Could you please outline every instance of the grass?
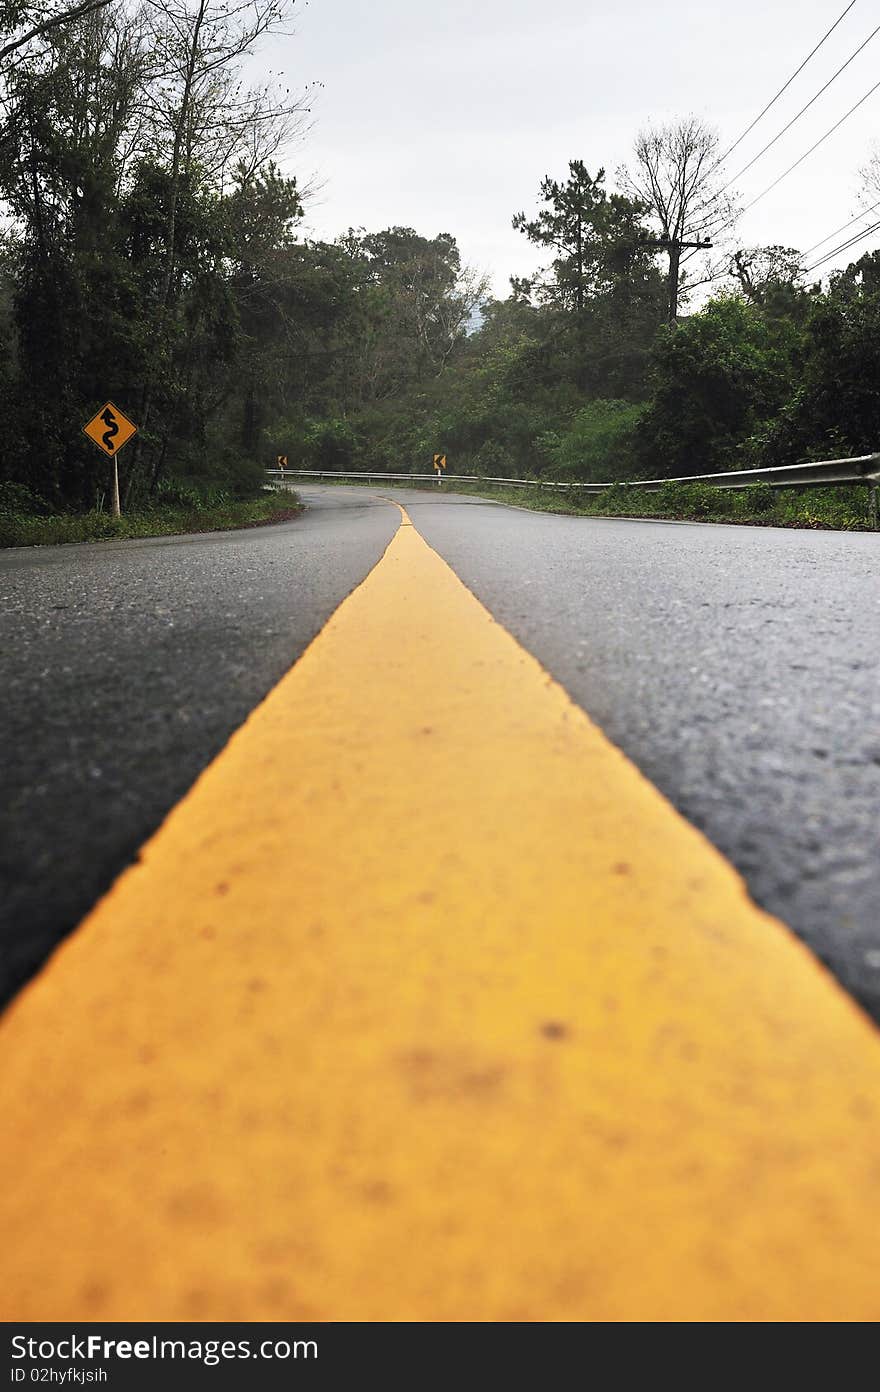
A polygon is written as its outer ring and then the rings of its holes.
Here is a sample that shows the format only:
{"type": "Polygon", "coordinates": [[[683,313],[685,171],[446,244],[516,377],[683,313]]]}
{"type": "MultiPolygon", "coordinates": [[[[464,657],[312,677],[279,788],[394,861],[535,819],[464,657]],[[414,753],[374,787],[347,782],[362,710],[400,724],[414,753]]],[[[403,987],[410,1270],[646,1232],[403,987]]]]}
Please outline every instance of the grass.
{"type": "Polygon", "coordinates": [[[185,503],[164,502],[152,508],[130,512],[117,519],[105,512],[40,516],[9,510],[0,510],[0,547],[35,546],[152,537],[198,532],[229,530],[259,526],[291,519],[303,510],[296,494],[271,492],[249,500],[224,499],[201,504],[196,500],[185,503]]]}
{"type": "Polygon", "coordinates": [[[583,516],[632,517],[828,530],[870,530],[868,487],[855,486],[800,489],[773,489],[764,483],[737,490],[715,488],[709,485],[668,483],[658,490],[641,490],[636,487],[614,487],[601,494],[585,494],[578,490],[548,490],[538,487],[485,489],[475,485],[461,485],[461,490],[535,510],[583,516]]]}
{"type": "MultiPolygon", "coordinates": [[[[599,494],[587,494],[578,489],[543,488],[535,482],[522,488],[462,483],[446,478],[442,486],[444,492],[465,493],[537,511],[580,516],[646,518],[829,530],[870,530],[868,486],[819,487],[800,489],[774,489],[763,483],[737,490],[722,489],[699,483],[668,483],[657,491],[618,486],[599,494]]],[[[399,486],[438,490],[434,483],[422,483],[401,473],[399,486]]],[[[340,480],[340,484],[351,486],[352,481],[340,480]]]]}

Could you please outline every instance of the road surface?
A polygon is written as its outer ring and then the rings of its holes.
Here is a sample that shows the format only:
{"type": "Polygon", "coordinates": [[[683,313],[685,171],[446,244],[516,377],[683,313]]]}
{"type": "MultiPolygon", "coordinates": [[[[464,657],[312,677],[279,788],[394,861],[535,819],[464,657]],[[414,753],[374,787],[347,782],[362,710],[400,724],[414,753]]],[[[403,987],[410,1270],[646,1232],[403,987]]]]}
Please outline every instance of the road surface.
{"type": "MultiPolygon", "coordinates": [[[[516,510],[461,496],[399,489],[382,493],[405,504],[423,535],[494,615],[554,676],[676,806],[745,874],[754,899],[793,927],[857,998],[880,1019],[880,548],[874,535],[558,517],[516,510]]],[[[0,555],[5,701],[1,719],[5,774],[0,995],[8,998],[77,922],[247,715],[380,557],[397,526],[397,510],[362,489],[310,487],[301,491],[309,511],[291,523],[238,533],[10,551],[0,555]]]]}
{"type": "Polygon", "coordinates": [[[755,900],[793,926],[856,996],[880,1019],[880,538],[867,534],[557,517],[496,508],[489,519],[455,504],[433,507],[424,503],[412,513],[424,535],[496,617],[534,654],[673,803],[719,847],[746,877],[755,900]]]}
{"type": "Polygon", "coordinates": [[[310,511],[296,522],[238,535],[11,554],[4,557],[13,823],[8,841],[8,985],[35,971],[51,943],[67,939],[1,1017],[0,1281],[13,1319],[98,1320],[874,1321],[879,1317],[880,1039],[872,1022],[785,924],[813,943],[862,1002],[877,1009],[877,572],[876,538],[554,518],[452,497],[307,489],[310,511]],[[755,906],[730,860],[778,918],[755,906]]]}
{"type": "Polygon", "coordinates": [[[396,510],[362,495],[341,500],[314,498],[306,515],[291,523],[236,532],[50,548],[21,548],[0,553],[4,704],[0,722],[5,794],[0,820],[0,1001],[9,997],[88,910],[202,770],[381,555],[398,525],[396,510]]]}

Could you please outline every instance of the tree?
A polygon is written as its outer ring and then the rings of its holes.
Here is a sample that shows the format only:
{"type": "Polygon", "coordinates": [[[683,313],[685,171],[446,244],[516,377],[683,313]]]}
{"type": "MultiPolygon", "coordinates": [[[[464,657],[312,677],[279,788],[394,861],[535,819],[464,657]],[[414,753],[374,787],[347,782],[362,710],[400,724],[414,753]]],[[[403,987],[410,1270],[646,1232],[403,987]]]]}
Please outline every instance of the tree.
{"type": "Polygon", "coordinates": [[[700,312],[660,332],[653,356],[652,396],[638,429],[639,447],[646,474],[673,476],[705,473],[736,466],[738,450],[751,435],[764,430],[793,392],[796,338],[793,330],[789,343],[781,342],[761,313],[738,297],[729,296],[710,301],[700,312]]]}
{"type": "Polygon", "coordinates": [[[512,225],[536,245],[551,248],[556,252],[548,272],[540,273],[530,281],[518,280],[513,288],[518,296],[535,294],[539,302],[582,312],[589,300],[622,285],[631,285],[649,276],[653,258],[646,246],[647,238],[643,220],[648,207],[640,201],[605,191],[603,168],[593,178],[581,160],[571,160],[567,181],[563,183],[548,176],[541,181],[540,192],[543,205],[531,221],[523,211],[515,214],[512,225]]]}
{"type": "Polygon", "coordinates": [[[470,320],[485,298],[487,279],[463,264],[455,238],[446,232],[428,239],[409,227],[396,226],[374,233],[351,229],[338,245],[349,258],[357,283],[361,312],[352,365],[357,383],[357,399],[362,402],[384,398],[407,389],[413,383],[440,376],[464,339],[470,320]]]}
{"type": "Polygon", "coordinates": [[[765,306],[776,291],[781,289],[794,290],[797,286],[802,274],[802,257],[797,250],[776,245],[762,247],[737,249],[733,255],[731,270],[739,282],[742,292],[747,299],[759,306],[765,306]]]}
{"type": "Polygon", "coordinates": [[[127,136],[133,126],[146,68],[141,25],[125,13],[98,7],[77,22],[51,28],[38,48],[8,71],[3,97],[5,137],[0,146],[0,192],[11,219],[10,253],[15,265],[14,321],[19,385],[14,408],[28,427],[18,434],[26,441],[22,464],[29,481],[58,500],[92,503],[101,461],[88,453],[79,432],[85,407],[96,405],[102,376],[119,385],[131,360],[132,335],[137,333],[137,305],[131,270],[119,247],[118,191],[127,136]]]}
{"type": "MultiPolygon", "coordinates": [[[[163,268],[151,309],[151,330],[156,353],[145,371],[138,408],[140,431],[132,448],[125,491],[127,497],[137,479],[160,375],[170,382],[170,344],[177,330],[175,318],[185,279],[178,274],[179,247],[178,216],[182,194],[200,181],[219,194],[230,169],[243,164],[251,176],[264,166],[291,132],[291,123],[303,109],[302,100],[275,99],[270,88],[244,90],[240,76],[242,65],[260,38],[285,24],[295,0],[150,0],[152,19],[152,48],[157,64],[156,78],[149,91],[153,149],[150,155],[168,170],[161,245],[157,248],[163,268]]],[[[159,477],[154,465],[152,476],[153,487],[159,477]]]]}
{"type": "Polygon", "coordinates": [[[604,189],[604,169],[592,177],[581,160],[569,162],[569,178],[563,183],[548,177],[541,184],[542,205],[532,221],[520,212],[512,221],[534,244],[554,249],[555,255],[549,268],[528,280],[512,281],[514,297],[523,302],[535,301],[544,314],[534,370],[535,381],[553,374],[574,382],[581,392],[604,397],[642,395],[646,354],[662,316],[662,286],[644,219],[646,208],[641,201],[604,189]]]}
{"type": "Polygon", "coordinates": [[[659,237],[655,244],[668,257],[667,286],[667,318],[673,324],[677,319],[683,291],[704,284],[726,273],[728,261],[721,257],[713,264],[704,260],[714,234],[722,235],[736,218],[735,202],[719,183],[718,132],[693,115],[668,124],[647,127],[638,134],[634,149],[636,164],[634,171],[621,170],[620,177],[626,192],[642,201],[659,227],[659,237]],[[688,282],[685,267],[697,258],[705,261],[701,270],[688,282]]]}
{"type": "Polygon", "coordinates": [[[513,229],[523,232],[533,244],[554,249],[555,254],[549,277],[538,275],[530,283],[518,282],[518,293],[537,291],[540,300],[582,311],[588,294],[595,285],[601,258],[601,226],[606,198],[603,185],[604,171],[600,169],[596,177],[592,178],[581,160],[569,161],[569,177],[563,184],[547,175],[541,182],[540,191],[543,204],[535,218],[528,220],[524,212],[517,213],[512,220],[513,229]]]}
{"type": "Polygon", "coordinates": [[[241,401],[241,447],[249,458],[259,457],[266,418],[267,397],[283,393],[282,375],[288,364],[290,337],[296,317],[296,302],[294,264],[295,227],[304,212],[296,181],[284,178],[273,161],[253,175],[244,163],[239,164],[232,193],[226,201],[231,263],[230,285],[236,308],[238,325],[243,336],[242,365],[236,397],[241,401]]]}
{"type": "Polygon", "coordinates": [[[80,434],[83,420],[108,396],[127,409],[141,430],[121,461],[126,498],[157,488],[167,467],[204,468],[209,430],[228,411],[251,409],[247,451],[257,453],[256,403],[241,402],[250,373],[270,360],[260,346],[283,332],[272,298],[286,278],[278,260],[290,246],[289,225],[302,211],[295,184],[277,174],[271,155],[298,115],[298,99],[241,86],[241,67],[256,39],[280,19],[283,0],[245,0],[233,7],[220,0],[152,0],[147,13],[124,7],[96,7],[27,45],[7,72],[3,92],[4,138],[0,144],[0,195],[10,219],[7,262],[13,269],[13,351],[4,368],[17,376],[17,390],[6,394],[7,407],[23,424],[8,434],[22,443],[19,460],[3,460],[57,504],[89,507],[100,494],[104,465],[80,434]]]}
{"type": "Polygon", "coordinates": [[[806,458],[843,456],[874,452],[880,435],[880,395],[876,386],[880,378],[880,252],[872,252],[833,275],[826,293],[814,292],[808,301],[809,310],[803,331],[797,380],[768,436],[768,462],[793,462],[806,458]]]}

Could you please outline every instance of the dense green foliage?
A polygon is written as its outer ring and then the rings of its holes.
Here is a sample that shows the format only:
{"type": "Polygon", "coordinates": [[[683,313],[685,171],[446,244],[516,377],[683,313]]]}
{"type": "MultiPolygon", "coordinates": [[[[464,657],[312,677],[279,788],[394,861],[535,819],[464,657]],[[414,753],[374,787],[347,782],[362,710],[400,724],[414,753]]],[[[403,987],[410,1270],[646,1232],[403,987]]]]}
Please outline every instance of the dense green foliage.
{"type": "MultiPolygon", "coordinates": [[[[513,281],[508,299],[488,299],[486,285],[462,263],[455,237],[398,226],[372,232],[353,228],[332,243],[302,237],[302,191],[281,168],[281,153],[298,117],[299,101],[242,85],[242,65],[258,39],[284,19],[289,0],[158,0],[146,10],[111,4],[20,45],[6,64],[0,93],[0,392],[0,481],[27,490],[29,515],[93,512],[108,507],[109,465],[80,432],[85,420],[108,398],[135,420],[140,432],[119,458],[124,506],[156,510],[169,486],[252,497],[275,453],[286,453],[295,467],[423,471],[442,450],[454,471],[561,480],[640,479],[875,450],[880,439],[880,254],[864,257],[824,288],[803,284],[796,253],[781,247],[737,251],[711,298],[669,323],[669,236],[642,196],[608,189],[605,172],[573,159],[564,177],[543,180],[534,214],[516,213],[514,225],[549,258],[542,274],[513,281]]],[[[0,45],[47,7],[0,0],[0,45]]],[[[677,298],[699,278],[676,281],[677,298]]]]}
{"type": "Polygon", "coordinates": [[[228,530],[287,520],[298,514],[303,508],[289,491],[261,491],[258,496],[248,499],[237,498],[219,487],[193,488],[173,484],[161,486],[147,505],[116,518],[104,510],[96,510],[49,514],[45,505],[19,484],[0,484],[0,547],[43,545],[228,530]]]}
{"type": "MultiPolygon", "coordinates": [[[[482,490],[492,499],[531,509],[583,516],[646,518],[817,529],[865,530],[870,527],[869,504],[866,490],[827,488],[776,490],[761,484],[739,490],[725,490],[701,483],[668,481],[655,491],[632,486],[615,485],[603,494],[583,494],[567,489],[552,492],[538,484],[518,488],[482,490]]],[[[468,491],[481,492],[479,485],[467,485],[468,491]]]]}

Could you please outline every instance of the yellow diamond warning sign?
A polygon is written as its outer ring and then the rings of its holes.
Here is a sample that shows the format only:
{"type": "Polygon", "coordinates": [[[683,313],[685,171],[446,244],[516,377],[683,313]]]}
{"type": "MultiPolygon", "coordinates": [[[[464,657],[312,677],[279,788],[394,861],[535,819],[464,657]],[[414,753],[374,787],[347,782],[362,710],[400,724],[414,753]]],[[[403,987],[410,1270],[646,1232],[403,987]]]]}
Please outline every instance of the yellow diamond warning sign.
{"type": "Polygon", "coordinates": [[[137,427],[109,401],[83,428],[86,435],[109,457],[114,457],[137,431],[137,427]]]}

